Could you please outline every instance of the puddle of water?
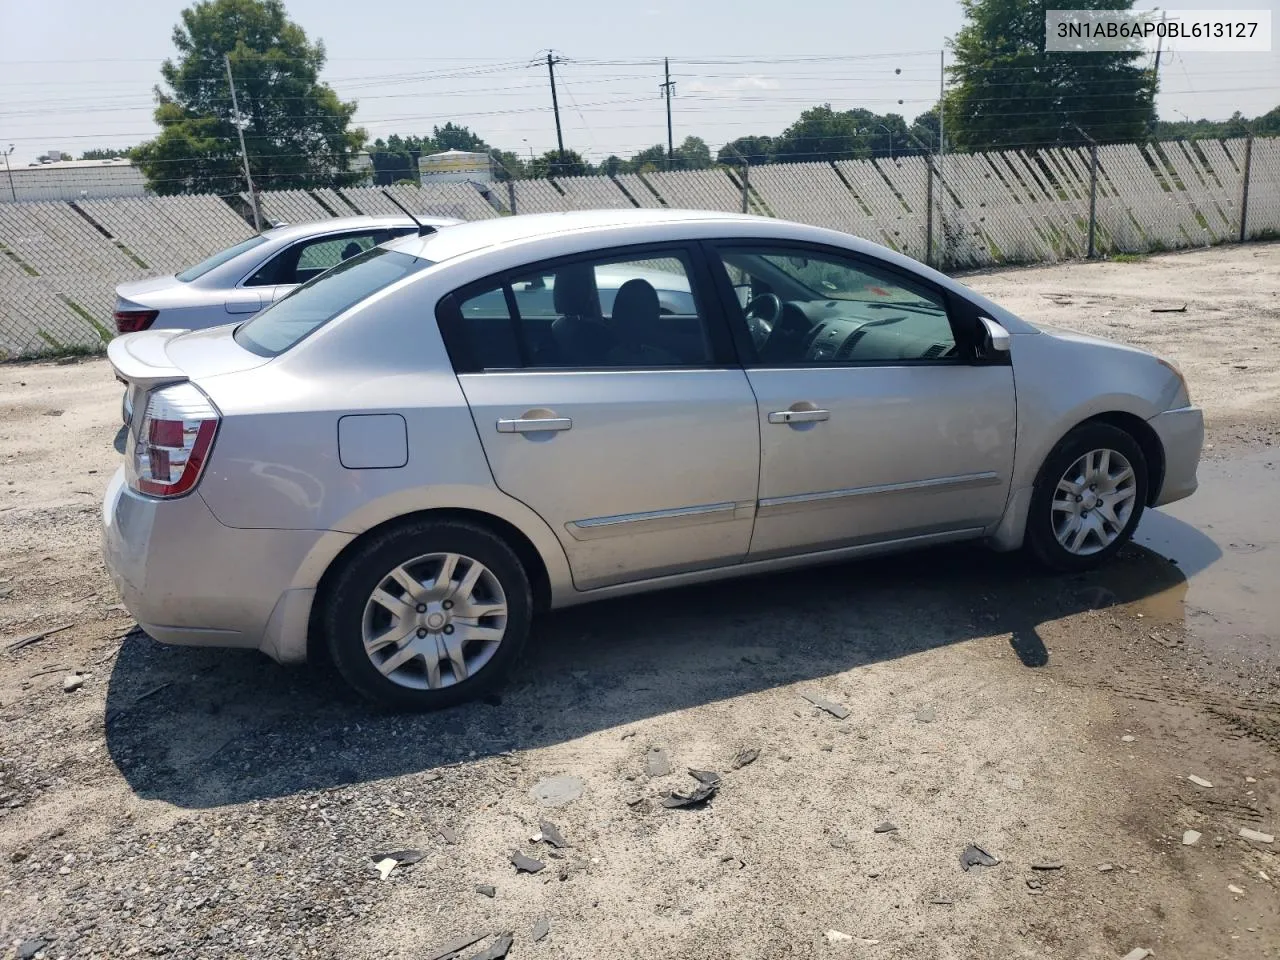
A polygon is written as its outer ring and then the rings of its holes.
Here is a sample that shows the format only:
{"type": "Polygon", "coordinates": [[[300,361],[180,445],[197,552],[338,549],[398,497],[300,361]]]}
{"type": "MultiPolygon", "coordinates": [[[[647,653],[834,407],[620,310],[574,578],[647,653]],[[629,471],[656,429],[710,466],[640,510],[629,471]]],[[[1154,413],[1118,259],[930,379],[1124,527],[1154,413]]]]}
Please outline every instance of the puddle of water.
{"type": "Polygon", "coordinates": [[[1134,538],[1137,543],[1175,562],[1188,579],[1170,589],[1151,594],[1136,605],[1148,615],[1167,621],[1184,621],[1200,639],[1222,652],[1238,651],[1254,657],[1280,642],[1280,452],[1264,451],[1232,459],[1202,463],[1199,473],[1200,487],[1191,498],[1145,513],[1134,538]]]}

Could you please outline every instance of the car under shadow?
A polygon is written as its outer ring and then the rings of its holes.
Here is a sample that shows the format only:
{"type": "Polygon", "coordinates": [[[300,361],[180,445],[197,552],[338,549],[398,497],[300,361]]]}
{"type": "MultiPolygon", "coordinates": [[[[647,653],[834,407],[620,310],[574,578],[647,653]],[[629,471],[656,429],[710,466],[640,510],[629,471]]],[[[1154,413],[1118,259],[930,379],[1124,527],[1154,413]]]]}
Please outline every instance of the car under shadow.
{"type": "MultiPolygon", "coordinates": [[[[536,622],[524,659],[498,697],[419,716],[384,712],[361,701],[324,665],[284,668],[253,652],[162,646],[138,631],[127,638],[115,662],[107,699],[106,738],[110,755],[136,794],[187,808],[203,808],[379,780],[506,752],[547,746],[666,713],[801,681],[816,681],[867,664],[1006,632],[1027,669],[1047,666],[1050,657],[1039,631],[1040,625],[1079,612],[1157,598],[1176,604],[1194,573],[1143,547],[1128,545],[1105,569],[1075,577],[1041,574],[1020,554],[1001,555],[965,546],[755,577],[596,603],[547,615],[536,622]]],[[[1181,542],[1194,544],[1198,564],[1212,563],[1219,555],[1209,538],[1182,523],[1181,542]]]]}

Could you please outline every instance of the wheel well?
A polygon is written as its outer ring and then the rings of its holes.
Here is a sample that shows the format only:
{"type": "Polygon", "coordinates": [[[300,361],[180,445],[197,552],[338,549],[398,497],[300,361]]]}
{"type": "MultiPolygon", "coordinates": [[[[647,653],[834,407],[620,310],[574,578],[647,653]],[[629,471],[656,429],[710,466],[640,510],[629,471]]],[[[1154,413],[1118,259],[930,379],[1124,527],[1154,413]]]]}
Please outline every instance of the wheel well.
{"type": "Polygon", "coordinates": [[[1165,465],[1164,451],[1161,441],[1152,427],[1140,417],[1125,412],[1113,411],[1088,418],[1084,423],[1102,422],[1122,430],[1130,435],[1138,444],[1146,460],[1148,469],[1148,485],[1147,506],[1153,505],[1157,499],[1163,484],[1165,465]]]}
{"type": "MultiPolygon", "coordinates": [[[[331,562],[317,584],[316,595],[317,599],[325,594],[331,582],[351,554],[369,538],[380,534],[395,526],[424,519],[439,520],[463,520],[486,528],[504,540],[516,554],[529,578],[535,612],[543,612],[550,607],[551,592],[549,575],[539,553],[527,536],[511,523],[484,512],[465,509],[433,509],[403,515],[384,522],[355,537],[331,562]]],[[[313,601],[308,628],[308,659],[313,661],[324,655],[324,645],[320,638],[319,621],[321,604],[313,601]]]]}

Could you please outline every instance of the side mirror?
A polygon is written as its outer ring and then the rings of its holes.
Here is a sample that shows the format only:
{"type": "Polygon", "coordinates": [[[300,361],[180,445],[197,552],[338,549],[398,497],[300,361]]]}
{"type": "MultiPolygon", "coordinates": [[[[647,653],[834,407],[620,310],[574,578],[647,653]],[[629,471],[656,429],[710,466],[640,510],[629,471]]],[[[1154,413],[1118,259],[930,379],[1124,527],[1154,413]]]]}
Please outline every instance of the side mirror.
{"type": "Polygon", "coordinates": [[[985,331],[983,351],[987,356],[1007,355],[1010,351],[1010,336],[1007,330],[995,321],[987,317],[979,317],[985,331]]]}

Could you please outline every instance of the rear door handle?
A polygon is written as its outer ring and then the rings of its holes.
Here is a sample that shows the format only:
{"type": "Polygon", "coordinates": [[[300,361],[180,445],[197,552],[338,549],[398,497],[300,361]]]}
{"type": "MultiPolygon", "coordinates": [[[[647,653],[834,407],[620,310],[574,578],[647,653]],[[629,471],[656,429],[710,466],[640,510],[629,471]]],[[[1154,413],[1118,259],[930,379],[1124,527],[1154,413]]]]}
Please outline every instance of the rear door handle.
{"type": "Polygon", "coordinates": [[[522,418],[520,419],[499,419],[496,425],[497,431],[501,433],[527,433],[561,431],[570,430],[573,421],[569,418],[522,418]]]}
{"type": "Polygon", "coordinates": [[[830,419],[830,411],[823,409],[811,409],[807,410],[787,410],[768,413],[768,422],[772,424],[787,424],[826,421],[830,419]]]}

